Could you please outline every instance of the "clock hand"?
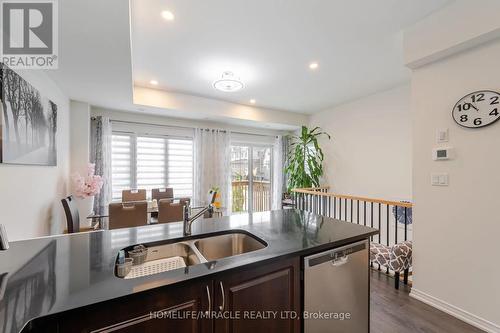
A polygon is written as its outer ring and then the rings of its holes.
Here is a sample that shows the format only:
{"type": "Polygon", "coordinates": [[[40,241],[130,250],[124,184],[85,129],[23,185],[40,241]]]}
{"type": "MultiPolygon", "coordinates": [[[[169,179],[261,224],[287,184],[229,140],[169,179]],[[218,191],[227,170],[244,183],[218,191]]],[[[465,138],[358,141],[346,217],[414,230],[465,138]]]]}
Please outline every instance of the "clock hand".
{"type": "Polygon", "coordinates": [[[479,109],[471,103],[468,103],[469,105],[477,111],[479,111],[479,109]]]}

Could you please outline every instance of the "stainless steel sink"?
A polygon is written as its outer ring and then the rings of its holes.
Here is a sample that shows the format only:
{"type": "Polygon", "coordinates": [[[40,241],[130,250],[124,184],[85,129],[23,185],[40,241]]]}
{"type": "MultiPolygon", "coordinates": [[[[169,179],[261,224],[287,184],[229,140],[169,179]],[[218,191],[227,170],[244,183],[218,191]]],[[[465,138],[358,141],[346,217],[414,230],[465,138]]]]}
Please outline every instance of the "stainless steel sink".
{"type": "Polygon", "coordinates": [[[150,275],[194,265],[259,250],[264,248],[268,245],[252,235],[236,231],[221,235],[207,236],[200,238],[181,241],[174,243],[164,244],[146,245],[147,249],[147,253],[144,264],[132,266],[130,273],[125,276],[119,276],[127,279],[150,275]]]}
{"type": "Polygon", "coordinates": [[[165,258],[177,257],[181,257],[184,261],[187,266],[198,264],[202,261],[200,259],[193,250],[188,244],[179,242],[180,243],[175,243],[163,245],[149,247],[147,252],[146,262],[151,261],[157,260],[165,258]]]}
{"type": "Polygon", "coordinates": [[[232,256],[250,252],[265,248],[266,245],[252,236],[242,233],[231,233],[222,235],[203,238],[195,241],[194,244],[200,253],[209,261],[232,256]]]}

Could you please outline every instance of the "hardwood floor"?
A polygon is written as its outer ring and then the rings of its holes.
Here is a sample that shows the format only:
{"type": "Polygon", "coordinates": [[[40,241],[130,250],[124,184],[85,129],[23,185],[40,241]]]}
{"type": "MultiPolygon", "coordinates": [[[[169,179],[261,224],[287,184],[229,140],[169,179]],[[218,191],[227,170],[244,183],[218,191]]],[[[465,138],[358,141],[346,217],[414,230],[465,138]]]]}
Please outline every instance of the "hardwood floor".
{"type": "Polygon", "coordinates": [[[376,270],[371,269],[371,333],[425,332],[426,333],[478,333],[483,331],[476,328],[409,296],[409,288],[402,283],[399,290],[394,289],[394,279],[376,270]]]}

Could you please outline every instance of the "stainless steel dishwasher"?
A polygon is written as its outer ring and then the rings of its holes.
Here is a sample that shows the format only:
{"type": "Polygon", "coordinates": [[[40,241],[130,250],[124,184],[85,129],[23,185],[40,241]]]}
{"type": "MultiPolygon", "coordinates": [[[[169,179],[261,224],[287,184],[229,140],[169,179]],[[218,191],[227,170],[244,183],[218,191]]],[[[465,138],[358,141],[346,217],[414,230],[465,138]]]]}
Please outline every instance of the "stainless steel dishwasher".
{"type": "Polygon", "coordinates": [[[342,333],[367,333],[369,329],[369,268],[368,241],[366,240],[305,257],[304,261],[304,333],[325,333],[329,332],[342,333]]]}

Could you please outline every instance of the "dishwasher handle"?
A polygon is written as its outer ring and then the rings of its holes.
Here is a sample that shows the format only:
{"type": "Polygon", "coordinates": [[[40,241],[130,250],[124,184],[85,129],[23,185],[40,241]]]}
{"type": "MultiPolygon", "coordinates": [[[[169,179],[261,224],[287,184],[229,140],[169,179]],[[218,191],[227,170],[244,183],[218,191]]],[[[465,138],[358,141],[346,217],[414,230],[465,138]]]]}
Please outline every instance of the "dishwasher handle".
{"type": "Polygon", "coordinates": [[[346,255],[339,258],[333,259],[331,262],[332,265],[337,267],[345,264],[349,261],[349,257],[346,255]]]}
{"type": "Polygon", "coordinates": [[[306,269],[312,267],[328,262],[330,262],[334,266],[340,266],[348,263],[349,259],[349,255],[354,253],[368,249],[368,240],[361,241],[351,244],[319,253],[308,256],[304,258],[304,264],[306,269]]]}

